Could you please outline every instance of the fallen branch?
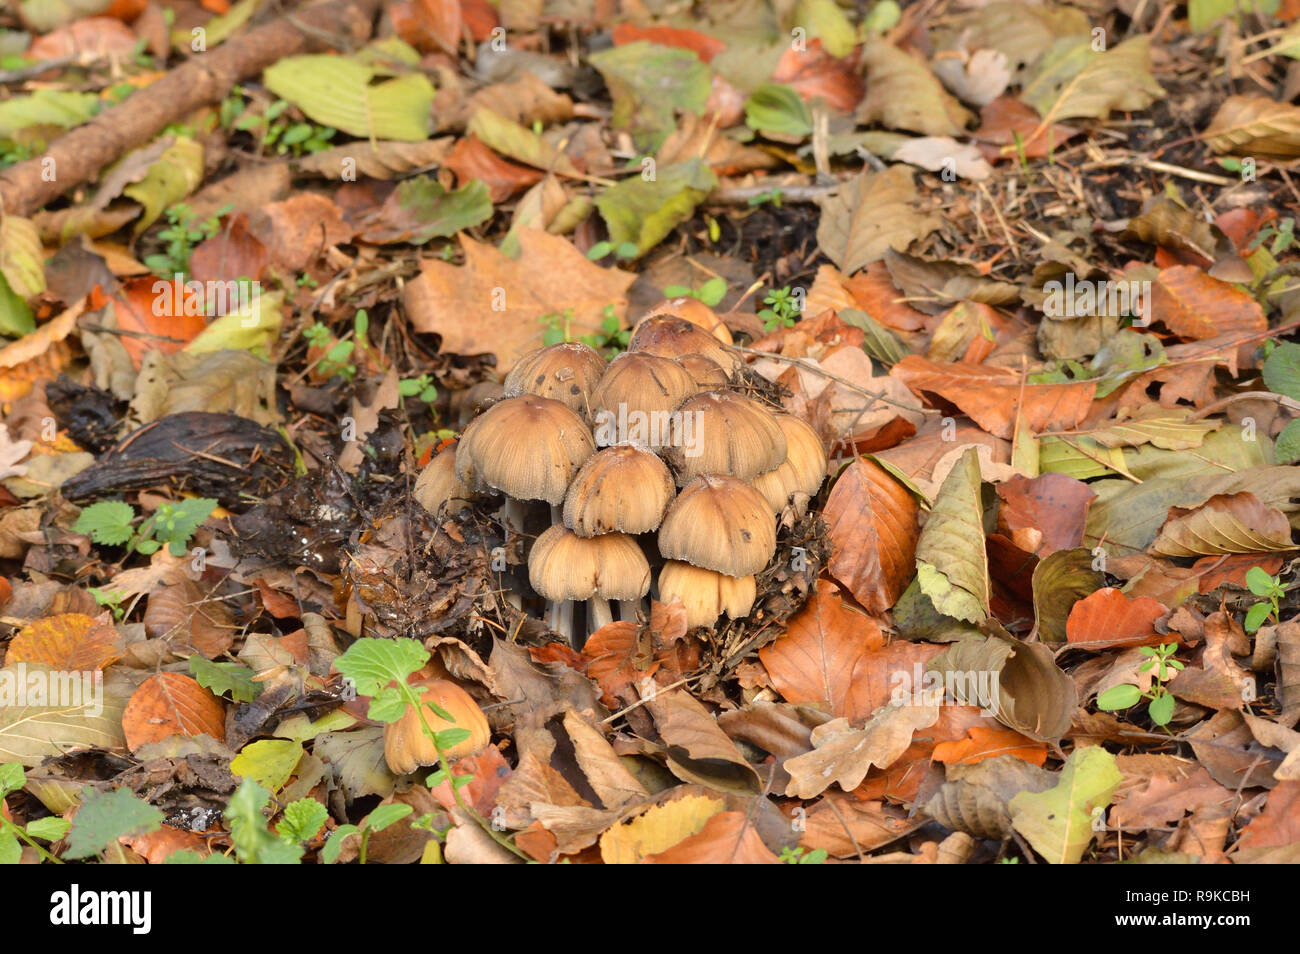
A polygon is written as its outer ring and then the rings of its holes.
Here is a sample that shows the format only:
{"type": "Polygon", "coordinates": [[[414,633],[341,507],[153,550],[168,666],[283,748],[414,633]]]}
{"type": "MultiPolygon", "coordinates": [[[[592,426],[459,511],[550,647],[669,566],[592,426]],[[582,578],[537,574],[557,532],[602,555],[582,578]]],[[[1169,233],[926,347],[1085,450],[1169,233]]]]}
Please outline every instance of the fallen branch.
{"type": "Polygon", "coordinates": [[[27,216],[70,189],[93,178],[103,168],[127,152],[142,145],[193,110],[221,101],[238,81],[254,75],[284,57],[323,48],[341,39],[362,42],[369,36],[382,0],[331,0],[279,18],[232,39],[210,53],[200,54],[126,100],[55,140],[43,155],[16,164],[0,174],[0,206],[6,214],[27,216]],[[46,171],[52,158],[53,182],[46,171]]]}

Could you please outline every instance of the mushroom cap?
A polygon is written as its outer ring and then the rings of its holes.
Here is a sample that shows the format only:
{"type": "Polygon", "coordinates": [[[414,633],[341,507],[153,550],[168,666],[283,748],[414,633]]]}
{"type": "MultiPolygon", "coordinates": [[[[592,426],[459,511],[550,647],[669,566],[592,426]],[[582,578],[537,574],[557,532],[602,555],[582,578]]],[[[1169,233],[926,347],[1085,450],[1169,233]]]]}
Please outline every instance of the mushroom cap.
{"type": "Polygon", "coordinates": [[[602,449],[589,458],[579,470],[567,492],[563,513],[564,524],[580,536],[591,537],[615,531],[631,534],[648,532],[658,527],[676,489],[670,471],[660,458],[646,448],[625,444],[602,449]]]}
{"type": "Polygon", "coordinates": [[[724,474],[748,481],[779,466],[787,457],[786,438],[774,415],[758,403],[736,392],[719,390],[700,393],[684,401],[678,409],[681,419],[681,438],[664,454],[676,469],[679,484],[704,474],[724,474]]]}
{"type": "Polygon", "coordinates": [[[473,489],[473,474],[467,474],[467,481],[462,481],[456,474],[457,443],[453,443],[434,455],[416,479],[413,489],[413,497],[428,511],[436,514],[444,504],[448,504],[449,510],[454,513],[465,510],[476,495],[473,489]]]}
{"type": "Polygon", "coordinates": [[[598,595],[607,599],[624,600],[639,599],[648,592],[650,583],[649,563],[635,539],[624,533],[609,533],[593,537],[581,537],[558,523],[542,533],[533,544],[528,561],[530,583],[537,593],[551,601],[574,600],[583,601],[598,595]]]}
{"type": "Polygon", "coordinates": [[[672,411],[685,399],[697,391],[697,387],[689,372],[675,361],[654,354],[627,352],[616,357],[608,366],[603,376],[591,394],[591,412],[594,417],[601,413],[618,417],[621,408],[628,413],[664,413],[672,411]]]}
{"type": "Polygon", "coordinates": [[[826,474],[827,465],[824,447],[816,432],[802,420],[790,414],[776,414],[775,417],[786,439],[787,457],[776,469],[759,475],[751,481],[751,485],[762,494],[774,511],[780,513],[791,494],[800,493],[812,497],[819,491],[826,474]]]}
{"type": "Polygon", "coordinates": [[[676,598],[681,600],[685,609],[688,627],[711,626],[724,611],[732,619],[749,614],[756,597],[756,581],[754,576],[733,577],[678,561],[667,561],[661,571],[658,580],[659,601],[667,603],[676,598]]]}
{"type": "Polygon", "coordinates": [[[731,345],[734,340],[730,331],[714,309],[697,298],[687,296],[663,300],[651,308],[641,319],[665,315],[683,319],[704,329],[724,344],[731,345]]]}
{"type": "Polygon", "coordinates": [[[457,428],[463,430],[484,410],[503,396],[503,389],[501,383],[494,381],[479,381],[465,390],[453,391],[450,400],[450,407],[452,418],[457,428]]]}
{"type": "Polygon", "coordinates": [[[775,553],[776,535],[775,518],[765,499],[747,483],[730,476],[706,475],[697,478],[687,485],[669,507],[660,528],[658,537],[660,552],[667,559],[682,561],[734,577],[748,576],[761,571],[775,553]]]}
{"type": "Polygon", "coordinates": [[[729,382],[727,374],[714,360],[697,353],[692,353],[680,356],[677,360],[691,375],[699,388],[704,389],[725,388],[729,382]]]}
{"type": "MultiPolygon", "coordinates": [[[[420,692],[421,702],[433,702],[453,719],[448,721],[426,707],[424,716],[435,733],[454,728],[468,730],[470,736],[443,751],[449,758],[457,758],[469,755],[486,747],[492,736],[485,715],[471,696],[455,683],[445,679],[435,679],[412,687],[420,692]]],[[[409,706],[400,719],[384,727],[384,755],[389,768],[397,775],[408,774],[421,766],[435,764],[439,759],[437,747],[424,733],[419,712],[409,706]]]]}
{"type": "Polygon", "coordinates": [[[542,499],[554,505],[560,504],[576,471],[596,449],[591,433],[579,415],[561,402],[531,394],[502,400],[480,415],[462,435],[456,458],[456,476],[464,482],[471,472],[479,485],[485,485],[519,500],[542,499]]]}
{"type": "Polygon", "coordinates": [[[658,315],[644,318],[630,337],[627,350],[631,352],[647,352],[674,359],[686,354],[698,353],[716,362],[729,375],[734,375],[743,363],[739,357],[710,333],[688,320],[667,315],[658,315]]]}
{"type": "Polygon", "coordinates": [[[591,391],[604,373],[607,363],[593,347],[581,342],[563,342],[531,352],[520,359],[506,377],[504,384],[504,395],[511,397],[529,393],[559,401],[579,413],[586,412],[591,391]]]}

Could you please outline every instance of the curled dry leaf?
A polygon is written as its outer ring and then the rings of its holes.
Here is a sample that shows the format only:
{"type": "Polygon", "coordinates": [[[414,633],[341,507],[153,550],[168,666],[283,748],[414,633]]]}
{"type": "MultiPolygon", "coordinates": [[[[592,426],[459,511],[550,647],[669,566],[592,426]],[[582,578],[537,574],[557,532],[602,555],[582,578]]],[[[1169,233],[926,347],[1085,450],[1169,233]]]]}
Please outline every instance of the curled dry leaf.
{"type": "Polygon", "coordinates": [[[852,791],[860,785],[871,767],[888,768],[907,750],[916,731],[933,725],[938,718],[938,701],[922,705],[892,705],[881,708],[862,728],[853,728],[847,719],[839,718],[815,728],[811,735],[813,751],[785,760],[783,767],[791,779],[785,791],[788,796],[806,799],[817,797],[834,783],[846,791],[852,791]]]}
{"type": "Polygon", "coordinates": [[[817,232],[818,245],[844,273],[853,273],[882,258],[889,249],[903,251],[914,241],[927,235],[942,224],[941,217],[920,211],[913,172],[900,164],[878,172],[865,172],[843,184],[820,201],[822,213],[817,232]]]}
{"type": "Polygon", "coordinates": [[[1248,156],[1265,155],[1289,158],[1300,155],[1300,107],[1288,102],[1280,102],[1263,95],[1240,95],[1228,97],[1219,108],[1202,137],[1214,152],[1248,156]]]}
{"type": "Polygon", "coordinates": [[[1181,265],[1161,270],[1152,286],[1150,307],[1152,320],[1160,322],[1182,338],[1196,340],[1214,338],[1222,335],[1247,334],[1267,330],[1268,324],[1260,304],[1250,294],[1231,284],[1212,277],[1201,268],[1190,265],[1181,265]]]}
{"type": "Polygon", "coordinates": [[[640,863],[643,859],[667,850],[702,830],[710,819],[725,810],[726,804],[722,799],[696,795],[686,795],[659,805],[653,805],[640,814],[609,829],[600,838],[601,857],[605,864],[640,863]]]}
{"type": "Polygon", "coordinates": [[[982,521],[983,513],[980,497],[981,479],[977,454],[973,447],[966,451],[944,480],[916,547],[917,578],[920,589],[941,614],[976,624],[988,614],[990,585],[982,521]]]}
{"type": "Polygon", "coordinates": [[[230,611],[219,598],[206,597],[197,584],[188,579],[182,579],[177,583],[163,587],[150,595],[144,618],[146,631],[150,637],[166,639],[176,647],[191,647],[209,659],[216,659],[232,647],[237,630],[230,611]]]}
{"type": "Polygon", "coordinates": [[[1042,792],[1054,786],[1054,776],[1046,770],[1010,755],[1000,755],[972,765],[954,765],[948,769],[946,781],[925,805],[925,811],[946,827],[981,838],[1006,839],[1012,836],[1012,822],[1008,803],[1018,792],[1042,792]]]}
{"type": "Polygon", "coordinates": [[[122,724],[128,748],[133,751],[146,744],[161,741],[175,735],[193,736],[208,735],[219,741],[225,740],[225,712],[220,700],[190,677],[170,672],[160,672],[142,683],[132,695],[122,716],[122,724]]]}
{"type": "Polygon", "coordinates": [[[778,857],[766,846],[750,819],[743,811],[724,811],[712,815],[698,832],[686,837],[664,851],[644,856],[640,863],[647,864],[780,864],[778,857]]]}
{"type": "Polygon", "coordinates": [[[700,702],[683,690],[675,690],[669,693],[658,693],[645,704],[664,743],[668,767],[676,776],[687,782],[703,785],[716,790],[744,794],[758,794],[762,789],[758,775],[700,702]]]}
{"type": "Polygon", "coordinates": [[[1171,506],[1168,518],[1149,550],[1154,554],[1171,557],[1190,557],[1204,555],[1239,554],[1289,550],[1294,548],[1291,538],[1291,527],[1286,515],[1276,508],[1267,506],[1252,493],[1243,493],[1215,495],[1194,511],[1171,506]]]}
{"type": "Polygon", "coordinates": [[[822,513],[833,548],[828,570],[845,586],[858,602],[872,612],[884,612],[896,603],[913,575],[919,507],[912,494],[877,463],[866,457],[855,460],[836,480],[822,513]]]}
{"type": "Polygon", "coordinates": [[[1087,547],[1065,550],[1059,550],[1040,561],[1034,569],[1032,580],[1036,626],[1039,639],[1047,643],[1062,643],[1068,638],[1067,623],[1075,606],[1082,600],[1102,587],[1105,581],[1104,574],[1094,567],[1096,559],[1087,547]]]}

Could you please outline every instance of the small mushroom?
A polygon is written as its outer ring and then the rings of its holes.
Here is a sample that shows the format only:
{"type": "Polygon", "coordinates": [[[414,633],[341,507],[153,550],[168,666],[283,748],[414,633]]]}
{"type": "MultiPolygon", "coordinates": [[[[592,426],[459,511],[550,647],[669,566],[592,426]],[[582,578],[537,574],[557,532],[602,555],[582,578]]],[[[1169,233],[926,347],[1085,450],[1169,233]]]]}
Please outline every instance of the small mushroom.
{"type": "Polygon", "coordinates": [[[613,360],[591,395],[591,412],[595,427],[595,440],[599,447],[631,442],[643,444],[657,451],[672,443],[674,432],[674,409],[697,390],[695,382],[687,370],[671,359],[645,353],[624,353],[613,360]]]}
{"type": "Polygon", "coordinates": [[[629,339],[628,352],[645,352],[675,359],[687,354],[698,353],[716,362],[730,376],[735,374],[743,363],[739,356],[704,329],[688,320],[665,315],[644,318],[629,339]]]}
{"type": "Polygon", "coordinates": [[[763,495],[775,513],[780,513],[793,495],[799,514],[805,513],[809,499],[818,493],[826,474],[826,454],[820,438],[808,424],[793,415],[774,414],[786,440],[787,458],[777,468],[759,475],[750,484],[763,495]]]}
{"type": "Polygon", "coordinates": [[[732,619],[748,615],[756,598],[756,582],[754,576],[734,577],[678,561],[667,561],[661,571],[658,580],[658,600],[666,603],[679,598],[685,608],[687,627],[711,626],[724,611],[732,619]]]}
{"type": "MultiPolygon", "coordinates": [[[[485,716],[473,698],[455,683],[445,679],[436,679],[413,686],[420,694],[424,719],[435,733],[453,729],[463,729],[470,733],[469,737],[443,750],[449,760],[470,755],[486,747],[490,743],[491,733],[485,716]],[[452,718],[445,719],[430,708],[426,703],[434,704],[452,718]]],[[[403,775],[414,771],[421,766],[434,765],[439,759],[437,748],[424,732],[420,713],[409,707],[399,720],[384,727],[384,753],[386,762],[394,774],[403,775]]]]}
{"type": "Polygon", "coordinates": [[[654,530],[660,525],[665,511],[675,492],[674,482],[668,468],[659,457],[647,449],[631,445],[619,445],[598,451],[583,464],[570,486],[564,502],[563,519],[565,526],[584,538],[612,532],[639,534],[654,530]]]}
{"type": "Polygon", "coordinates": [[[506,496],[506,519],[517,531],[523,528],[523,514],[518,502],[524,500],[545,500],[555,508],[562,502],[572,477],[595,449],[591,433],[578,414],[559,401],[530,394],[502,400],[480,415],[462,436],[456,458],[456,476],[464,482],[472,472],[477,483],[495,489],[506,496]]]}
{"type": "Polygon", "coordinates": [[[697,353],[681,355],[677,360],[691,375],[699,388],[706,389],[725,388],[729,382],[726,372],[713,360],[697,353]]]}
{"type": "Polygon", "coordinates": [[[607,363],[594,348],[582,342],[564,342],[534,351],[521,358],[507,376],[504,383],[504,394],[508,397],[532,394],[559,401],[580,414],[587,413],[591,392],[606,370],[607,363]]]}
{"type": "Polygon", "coordinates": [[[412,493],[417,502],[431,513],[437,514],[445,503],[450,513],[458,513],[470,506],[470,501],[477,496],[473,488],[472,473],[467,474],[467,480],[463,481],[456,475],[456,457],[458,444],[453,443],[434,455],[416,479],[412,493]]]}
{"type": "Polygon", "coordinates": [[[785,436],[774,415],[753,400],[732,391],[711,391],[698,394],[684,401],[677,410],[681,420],[682,439],[664,453],[676,470],[678,482],[683,484],[695,477],[705,474],[730,475],[746,482],[777,467],[786,459],[787,451],[785,436]]]}
{"type": "Polygon", "coordinates": [[[658,534],[659,550],[666,559],[682,561],[733,577],[751,576],[763,569],[775,552],[776,536],[775,518],[765,499],[747,483],[730,476],[704,475],[689,483],[668,508],[658,534]]]}
{"type": "Polygon", "coordinates": [[[648,561],[634,538],[622,533],[609,533],[593,537],[581,537],[558,523],[542,533],[535,542],[528,560],[530,582],[534,590],[549,601],[548,622],[552,629],[567,637],[577,648],[582,642],[575,639],[572,622],[573,601],[587,601],[589,629],[594,630],[612,621],[608,599],[636,603],[649,591],[650,570],[648,561]]]}
{"type": "Polygon", "coordinates": [[[640,320],[665,315],[686,320],[704,329],[725,345],[733,344],[734,339],[726,325],[713,309],[702,301],[693,297],[678,297],[665,300],[652,307],[640,320]]]}

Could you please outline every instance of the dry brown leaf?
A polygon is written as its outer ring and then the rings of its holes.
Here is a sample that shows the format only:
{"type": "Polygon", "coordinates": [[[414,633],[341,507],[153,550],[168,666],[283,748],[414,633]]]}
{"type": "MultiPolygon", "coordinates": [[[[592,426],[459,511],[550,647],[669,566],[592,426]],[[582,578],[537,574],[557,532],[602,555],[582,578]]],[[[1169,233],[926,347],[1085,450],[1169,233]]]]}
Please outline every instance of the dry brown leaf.
{"type": "Polygon", "coordinates": [[[1202,138],[1216,152],[1248,156],[1265,155],[1289,158],[1300,155],[1300,107],[1288,102],[1280,102],[1264,95],[1239,95],[1228,97],[1219,108],[1202,138]]]}
{"type": "Polygon", "coordinates": [[[811,735],[813,751],[785,760],[782,766],[792,779],[785,790],[788,796],[809,799],[820,795],[832,784],[838,784],[846,791],[852,791],[860,785],[871,767],[888,768],[907,750],[916,731],[933,725],[939,717],[938,701],[922,705],[892,705],[881,708],[862,728],[853,728],[847,719],[838,718],[815,728],[811,735]]]}
{"type": "Polygon", "coordinates": [[[1216,495],[1194,510],[1171,506],[1167,519],[1149,550],[1153,554],[1170,557],[1189,557],[1205,555],[1241,554],[1293,550],[1290,525],[1285,514],[1275,508],[1267,506],[1252,493],[1241,493],[1216,495]]]}
{"type": "Polygon", "coordinates": [[[756,794],[763,790],[758,775],[705,707],[689,693],[679,689],[668,693],[656,693],[645,705],[665,746],[664,754],[669,768],[678,778],[716,790],[741,794],[756,794]]]}
{"type": "Polygon", "coordinates": [[[123,640],[106,613],[96,618],[80,613],[63,613],[33,622],[19,631],[9,644],[5,661],[6,665],[22,662],[43,664],[57,670],[72,672],[103,669],[123,655],[123,640]]]}
{"type": "Polygon", "coordinates": [[[829,571],[870,612],[884,612],[896,603],[913,576],[919,506],[911,493],[877,464],[867,458],[859,458],[843,471],[831,491],[823,513],[832,547],[829,571]]]}
{"type": "Polygon", "coordinates": [[[1267,320],[1259,303],[1248,293],[1235,286],[1212,277],[1199,267],[1188,265],[1162,269],[1152,286],[1150,312],[1153,320],[1161,323],[1182,338],[1198,340],[1233,334],[1247,334],[1267,329],[1267,320]]]}
{"type": "Polygon", "coordinates": [[[150,596],[143,620],[149,637],[165,639],[177,647],[191,647],[209,659],[216,659],[232,647],[238,628],[234,625],[232,613],[219,598],[206,597],[198,585],[189,579],[183,580],[155,591],[150,596]]]}
{"type": "Polygon", "coordinates": [[[779,859],[764,843],[745,813],[737,811],[726,811],[713,814],[700,830],[663,851],[642,857],[641,864],[780,864],[779,859]]]}
{"type": "Polygon", "coordinates": [[[148,679],[137,688],[127,704],[122,720],[128,748],[133,751],[146,744],[161,741],[175,735],[194,736],[206,734],[219,741],[225,741],[225,711],[220,700],[190,677],[173,672],[160,672],[148,679]]]}
{"type": "Polygon", "coordinates": [[[852,273],[882,258],[888,250],[903,251],[912,243],[940,227],[943,221],[939,216],[921,211],[917,203],[918,196],[912,170],[898,164],[879,172],[865,172],[841,185],[819,201],[822,213],[817,232],[818,246],[843,272],[852,273]]]}

